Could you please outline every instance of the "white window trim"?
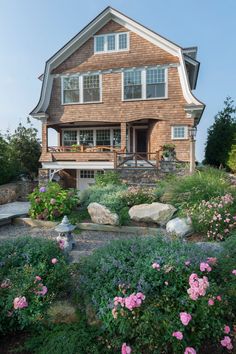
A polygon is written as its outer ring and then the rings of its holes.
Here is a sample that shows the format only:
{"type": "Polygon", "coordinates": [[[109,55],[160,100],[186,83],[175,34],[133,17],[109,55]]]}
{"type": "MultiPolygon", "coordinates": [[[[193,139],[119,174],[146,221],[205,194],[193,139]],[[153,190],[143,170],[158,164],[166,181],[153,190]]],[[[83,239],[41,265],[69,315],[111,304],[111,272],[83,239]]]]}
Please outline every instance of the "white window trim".
{"type": "Polygon", "coordinates": [[[146,101],[155,100],[159,100],[168,99],[168,68],[166,67],[160,66],[156,66],[154,67],[150,67],[140,68],[126,69],[122,71],[122,78],[121,82],[122,86],[121,90],[122,94],[122,101],[126,102],[133,101],[140,101],[148,100],[146,101]],[[159,69],[157,68],[166,70],[165,71],[165,96],[161,97],[155,97],[147,98],[146,95],[146,75],[147,69],[159,69]],[[141,70],[141,80],[142,92],[142,96],[141,98],[129,99],[125,99],[124,96],[124,72],[134,71],[135,70],[141,70]]]}
{"type": "Polygon", "coordinates": [[[110,33],[106,34],[96,35],[94,37],[94,54],[102,54],[107,53],[124,52],[129,51],[130,47],[130,33],[128,32],[116,32],[114,33],[110,33]],[[121,34],[127,34],[127,48],[121,49],[119,49],[119,35],[121,34]],[[96,51],[96,38],[98,38],[99,37],[104,37],[104,51],[96,51]],[[115,50],[108,50],[108,39],[106,38],[111,35],[115,35],[115,50]]]}
{"type": "MultiPolygon", "coordinates": [[[[80,144],[80,131],[86,130],[90,130],[93,131],[93,136],[94,146],[96,146],[96,130],[110,130],[110,146],[114,146],[113,143],[113,139],[114,133],[113,131],[117,129],[121,129],[121,127],[119,126],[106,127],[102,126],[102,127],[91,128],[87,127],[83,128],[63,128],[62,131],[62,144],[64,147],[64,131],[68,131],[66,130],[73,131],[77,131],[77,144],[80,144]]],[[[131,136],[128,136],[128,140],[130,137],[131,136]]]]}
{"type": "Polygon", "coordinates": [[[174,140],[188,140],[188,126],[184,125],[173,125],[175,126],[171,126],[171,139],[174,140]],[[174,137],[174,128],[176,128],[177,127],[184,128],[184,137],[174,137]]]}
{"type": "Polygon", "coordinates": [[[66,75],[61,76],[61,105],[69,105],[88,104],[95,104],[102,103],[102,73],[98,72],[93,72],[93,73],[66,75]],[[99,84],[100,96],[100,100],[98,101],[94,101],[84,102],[83,97],[83,77],[88,76],[90,75],[99,75],[99,84]],[[69,77],[78,77],[79,79],[79,102],[75,102],[67,103],[64,102],[64,78],[68,78],[69,77]]]}

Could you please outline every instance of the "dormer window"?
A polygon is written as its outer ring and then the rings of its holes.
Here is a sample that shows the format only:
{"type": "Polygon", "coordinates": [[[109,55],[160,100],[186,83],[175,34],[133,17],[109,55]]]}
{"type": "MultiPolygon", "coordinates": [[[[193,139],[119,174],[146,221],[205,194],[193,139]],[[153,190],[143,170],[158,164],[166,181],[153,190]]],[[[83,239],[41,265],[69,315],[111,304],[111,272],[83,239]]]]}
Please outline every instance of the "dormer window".
{"type": "Polygon", "coordinates": [[[94,36],[94,52],[97,53],[103,53],[116,52],[129,50],[129,33],[127,32],[125,33],[115,33],[100,35],[94,36]]]}

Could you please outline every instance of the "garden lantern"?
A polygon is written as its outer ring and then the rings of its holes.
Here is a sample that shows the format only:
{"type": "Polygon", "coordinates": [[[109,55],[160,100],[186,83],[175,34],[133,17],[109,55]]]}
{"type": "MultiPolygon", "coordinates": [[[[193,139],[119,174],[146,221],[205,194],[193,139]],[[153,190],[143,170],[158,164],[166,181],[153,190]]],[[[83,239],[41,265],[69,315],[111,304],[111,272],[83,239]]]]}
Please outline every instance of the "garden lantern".
{"type": "Polygon", "coordinates": [[[55,232],[56,230],[59,234],[58,238],[57,236],[57,241],[59,242],[60,246],[65,252],[69,252],[74,248],[75,244],[75,243],[72,232],[76,227],[75,225],[70,224],[69,220],[67,216],[64,216],[61,223],[57,226],[56,225],[55,232]]]}
{"type": "Polygon", "coordinates": [[[196,127],[189,127],[189,131],[190,145],[190,173],[193,173],[195,170],[195,143],[197,130],[196,127]]]}

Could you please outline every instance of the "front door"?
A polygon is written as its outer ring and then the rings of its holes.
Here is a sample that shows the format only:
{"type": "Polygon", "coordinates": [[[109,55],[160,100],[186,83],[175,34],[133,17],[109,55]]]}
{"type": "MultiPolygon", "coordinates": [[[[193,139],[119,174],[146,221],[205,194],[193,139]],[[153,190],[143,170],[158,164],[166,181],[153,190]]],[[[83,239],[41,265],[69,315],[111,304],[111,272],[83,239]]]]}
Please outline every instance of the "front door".
{"type": "Polygon", "coordinates": [[[142,155],[146,155],[147,151],[147,129],[136,129],[136,152],[141,154],[142,155]]]}

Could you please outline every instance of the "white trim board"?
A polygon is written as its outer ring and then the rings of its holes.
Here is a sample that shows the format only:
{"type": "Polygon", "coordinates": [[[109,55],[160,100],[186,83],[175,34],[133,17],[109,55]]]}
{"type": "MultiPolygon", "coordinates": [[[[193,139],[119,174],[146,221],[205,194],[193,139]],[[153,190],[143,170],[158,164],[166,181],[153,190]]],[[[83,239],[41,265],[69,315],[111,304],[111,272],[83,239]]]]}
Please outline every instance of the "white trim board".
{"type": "Polygon", "coordinates": [[[80,32],[54,55],[46,63],[40,99],[36,107],[30,114],[32,117],[40,119],[38,113],[45,112],[49,104],[50,97],[52,88],[53,78],[51,74],[52,70],[55,68],[70,56],[74,52],[79,48],[91,37],[109,21],[113,20],[126,28],[142,37],[161,48],[172,55],[178,57],[180,61],[179,74],[184,96],[188,104],[194,104],[204,109],[204,104],[195,98],[192,94],[189,85],[184,59],[184,53],[182,48],[145,27],[116,10],[110,7],[108,7],[102,12],[80,32]]]}
{"type": "Polygon", "coordinates": [[[79,169],[94,170],[98,169],[99,170],[108,169],[112,169],[114,168],[114,164],[113,162],[105,161],[99,161],[79,162],[57,161],[59,162],[46,162],[42,163],[42,168],[45,169],[79,169]]]}

